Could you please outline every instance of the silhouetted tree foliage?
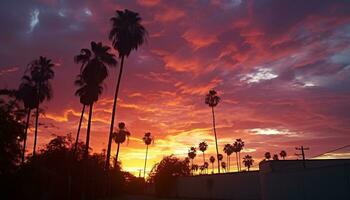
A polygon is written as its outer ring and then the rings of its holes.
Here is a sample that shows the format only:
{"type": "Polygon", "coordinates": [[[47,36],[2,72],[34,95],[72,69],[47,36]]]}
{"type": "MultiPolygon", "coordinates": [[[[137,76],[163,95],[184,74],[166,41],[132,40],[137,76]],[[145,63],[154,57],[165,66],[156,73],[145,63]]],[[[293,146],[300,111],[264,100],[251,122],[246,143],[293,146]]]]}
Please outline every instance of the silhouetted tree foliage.
{"type": "MultiPolygon", "coordinates": [[[[10,175],[6,176],[6,190],[1,193],[3,197],[10,196],[10,199],[69,199],[68,194],[71,194],[71,199],[80,199],[82,194],[83,186],[82,181],[86,181],[86,199],[95,199],[104,198],[105,191],[104,168],[105,153],[96,153],[88,157],[87,161],[83,162],[83,154],[85,146],[81,141],[78,145],[76,156],[72,159],[72,151],[74,144],[70,135],[65,136],[57,136],[53,139],[34,157],[30,157],[27,162],[10,175]],[[87,177],[83,177],[83,167],[88,168],[89,173],[87,177]],[[71,187],[69,187],[69,172],[71,175],[71,187]]],[[[125,191],[126,175],[121,170],[118,164],[115,168],[111,169],[112,179],[112,191],[111,196],[116,196],[121,194],[125,191]]],[[[20,150],[18,147],[18,152],[16,157],[18,162],[20,157],[20,150]]],[[[130,175],[128,175],[128,179],[131,180],[130,175]]],[[[15,125],[22,128],[23,130],[23,125],[19,126],[15,125]]],[[[11,166],[10,169],[16,169],[11,166]]]]}
{"type": "Polygon", "coordinates": [[[286,156],[287,156],[287,152],[284,150],[282,150],[279,155],[283,158],[284,161],[286,156]]]}
{"type": "Polygon", "coordinates": [[[271,153],[269,152],[267,152],[264,154],[265,160],[267,160],[271,159],[271,153]]]}
{"type": "Polygon", "coordinates": [[[20,143],[24,137],[24,124],[20,122],[21,118],[13,112],[13,107],[7,103],[6,103],[0,99],[0,179],[7,174],[13,172],[17,169],[20,159],[21,151],[21,147],[20,143]]]}
{"type": "Polygon", "coordinates": [[[164,157],[159,163],[155,164],[152,170],[148,179],[149,183],[154,183],[155,187],[156,193],[159,196],[170,196],[176,180],[176,177],[181,176],[187,176],[191,174],[191,170],[188,161],[177,158],[172,155],[170,156],[164,157]]]}

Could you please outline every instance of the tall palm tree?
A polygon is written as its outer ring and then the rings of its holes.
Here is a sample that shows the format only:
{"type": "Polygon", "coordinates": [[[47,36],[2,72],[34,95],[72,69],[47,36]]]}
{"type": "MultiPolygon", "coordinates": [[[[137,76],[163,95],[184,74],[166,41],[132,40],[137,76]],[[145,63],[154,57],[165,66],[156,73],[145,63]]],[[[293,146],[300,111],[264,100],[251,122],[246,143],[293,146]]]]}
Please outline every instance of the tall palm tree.
{"type": "Polygon", "coordinates": [[[223,151],[227,154],[227,171],[230,171],[230,156],[234,151],[233,145],[229,144],[225,144],[223,151]]]}
{"type": "Polygon", "coordinates": [[[109,38],[112,42],[113,47],[118,51],[119,57],[121,60],[119,73],[116,87],[112,112],[111,122],[109,136],[106,159],[105,168],[108,169],[110,164],[110,156],[112,136],[114,125],[116,108],[119,89],[124,65],[124,59],[129,56],[132,50],[136,50],[145,42],[147,33],[146,29],[141,25],[141,18],[138,13],[125,9],[124,11],[120,10],[117,10],[115,16],[111,18],[112,24],[111,30],[109,34],[109,38]]]}
{"type": "Polygon", "coordinates": [[[99,96],[102,94],[103,88],[100,84],[94,84],[96,85],[88,84],[84,84],[76,91],[76,95],[80,96],[83,102],[90,107],[89,108],[89,115],[88,119],[87,130],[85,146],[83,157],[84,155],[84,160],[86,160],[88,158],[89,150],[90,134],[91,130],[91,124],[93,109],[93,104],[98,101],[99,96]]]}
{"type": "Polygon", "coordinates": [[[29,64],[30,77],[28,76],[24,76],[25,79],[31,79],[33,82],[36,90],[38,103],[36,105],[36,109],[35,130],[34,137],[33,156],[37,155],[36,154],[37,135],[38,129],[39,113],[39,109],[40,103],[41,103],[46,100],[50,100],[52,96],[52,90],[50,82],[50,80],[54,78],[54,74],[53,67],[55,66],[50,59],[41,56],[37,59],[33,61],[29,64]]]}
{"type": "MultiPolygon", "coordinates": [[[[89,86],[101,84],[108,74],[107,66],[114,67],[117,63],[115,57],[110,51],[110,47],[104,46],[101,42],[97,43],[92,41],[90,45],[92,50],[84,48],[80,50],[80,54],[76,55],[74,58],[75,63],[81,64],[80,73],[77,77],[75,84],[80,87],[87,85],[89,86]]],[[[85,108],[88,105],[90,105],[91,101],[87,95],[79,95],[77,90],[76,95],[80,97],[80,103],[83,105],[77,131],[76,139],[73,151],[73,157],[77,149],[82,121],[84,116],[85,108]]]]}
{"type": "Polygon", "coordinates": [[[236,161],[237,167],[237,171],[240,171],[239,164],[238,154],[239,150],[239,146],[237,142],[238,141],[235,141],[232,146],[233,149],[232,150],[236,155],[236,161]]]}
{"type": "Polygon", "coordinates": [[[20,84],[19,88],[16,92],[16,98],[23,102],[24,107],[27,113],[24,138],[23,142],[22,159],[21,161],[23,165],[25,158],[27,136],[29,125],[30,117],[32,109],[36,109],[38,102],[38,98],[35,86],[32,80],[28,76],[24,76],[22,79],[22,83],[20,84]]]}
{"type": "Polygon", "coordinates": [[[120,148],[120,144],[124,143],[129,137],[131,135],[129,131],[127,129],[124,122],[120,122],[118,125],[118,129],[117,132],[114,132],[113,137],[114,141],[117,143],[117,147],[116,158],[114,158],[118,161],[119,150],[120,148]]]}
{"type": "MultiPolygon", "coordinates": [[[[244,141],[241,139],[236,139],[237,146],[238,156],[239,161],[241,161],[240,153],[243,149],[244,145],[244,141]]],[[[241,162],[239,162],[239,169],[241,172],[241,162]]]]}
{"type": "MultiPolygon", "coordinates": [[[[209,91],[205,98],[205,104],[207,104],[212,110],[212,114],[213,128],[215,139],[216,149],[217,157],[219,156],[219,152],[218,147],[217,137],[215,123],[215,118],[214,107],[216,107],[220,101],[220,97],[218,96],[216,91],[212,89],[212,90],[209,91]]],[[[220,173],[220,164],[218,159],[218,173],[220,173]]]]}
{"type": "Polygon", "coordinates": [[[286,151],[284,150],[283,149],[280,153],[280,155],[283,159],[284,161],[285,159],[285,158],[287,155],[286,151]]]}
{"type": "Polygon", "coordinates": [[[151,133],[149,132],[147,132],[142,139],[144,142],[146,146],[146,154],[145,158],[144,171],[144,176],[145,178],[146,169],[147,159],[148,151],[148,147],[152,142],[153,141],[154,141],[152,136],[151,138],[151,133]]]}
{"type": "Polygon", "coordinates": [[[246,166],[249,172],[251,166],[253,165],[254,161],[252,158],[252,156],[248,155],[246,155],[243,159],[243,163],[245,166],[245,168],[246,166]]]}
{"type": "Polygon", "coordinates": [[[214,173],[214,167],[215,157],[214,156],[210,156],[210,160],[209,158],[211,165],[212,163],[212,173],[214,173]]]}
{"type": "Polygon", "coordinates": [[[270,160],[271,158],[271,153],[269,152],[267,152],[264,154],[265,160],[270,160]]]}
{"type": "Polygon", "coordinates": [[[199,149],[203,154],[203,163],[205,163],[205,153],[204,153],[207,149],[208,148],[208,144],[204,141],[202,142],[200,142],[199,145],[199,149]]]}

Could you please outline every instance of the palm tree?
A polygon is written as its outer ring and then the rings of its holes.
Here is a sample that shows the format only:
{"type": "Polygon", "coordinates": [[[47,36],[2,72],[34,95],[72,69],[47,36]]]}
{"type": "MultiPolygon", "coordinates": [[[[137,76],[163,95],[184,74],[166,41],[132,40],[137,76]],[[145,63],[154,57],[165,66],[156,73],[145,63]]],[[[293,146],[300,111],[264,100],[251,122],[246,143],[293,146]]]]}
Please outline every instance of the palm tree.
{"type": "Polygon", "coordinates": [[[24,107],[27,113],[24,138],[23,143],[22,158],[21,162],[24,163],[25,157],[26,146],[28,127],[29,129],[29,124],[31,112],[31,110],[37,107],[38,102],[36,89],[34,84],[32,80],[28,76],[24,76],[22,79],[22,83],[20,84],[19,88],[16,92],[16,98],[23,102],[24,107]]]}
{"type": "Polygon", "coordinates": [[[117,142],[117,147],[116,158],[114,158],[118,161],[119,150],[120,148],[120,144],[124,143],[129,137],[131,135],[129,131],[126,129],[125,124],[124,122],[120,122],[118,125],[118,131],[113,133],[113,138],[115,142],[116,144],[117,142]]]}
{"type": "Polygon", "coordinates": [[[243,159],[243,163],[246,168],[247,166],[248,171],[249,171],[251,166],[253,165],[254,161],[252,158],[252,156],[248,155],[246,155],[243,159]]]}
{"type": "MultiPolygon", "coordinates": [[[[76,82],[75,80],[75,85],[81,87],[85,85],[87,86],[98,85],[102,83],[108,75],[108,71],[107,66],[114,67],[117,63],[114,55],[110,53],[110,47],[104,46],[101,42],[97,43],[92,41],[90,45],[92,50],[84,48],[80,50],[80,54],[76,55],[74,58],[75,63],[81,64],[80,73],[77,77],[76,82]]],[[[80,103],[83,105],[77,131],[76,139],[73,151],[73,156],[74,156],[78,145],[81,126],[85,110],[85,107],[91,103],[90,97],[83,92],[81,96],[77,90],[76,95],[80,97],[80,103]]]]}
{"type": "Polygon", "coordinates": [[[209,162],[208,164],[208,162],[204,162],[205,172],[208,173],[209,162]]]}
{"type": "Polygon", "coordinates": [[[235,141],[232,146],[232,150],[236,155],[236,161],[237,167],[237,171],[240,171],[239,165],[238,154],[239,150],[239,146],[237,142],[238,141],[235,141]]]}
{"type": "MultiPolygon", "coordinates": [[[[220,167],[220,163],[223,159],[223,155],[222,154],[218,154],[217,161],[218,159],[219,167],[220,167]]],[[[220,173],[220,169],[218,170],[220,173]]]]}
{"type": "Polygon", "coordinates": [[[40,56],[39,59],[32,61],[29,65],[30,77],[28,76],[24,76],[24,79],[31,79],[33,82],[37,94],[36,113],[35,126],[34,141],[33,152],[33,156],[37,155],[36,154],[37,135],[38,129],[39,113],[39,109],[40,103],[41,103],[46,100],[50,100],[52,96],[52,90],[51,85],[49,81],[54,78],[54,74],[53,67],[55,66],[50,59],[40,56]]]}
{"type": "Polygon", "coordinates": [[[265,160],[270,160],[271,158],[271,153],[269,152],[267,152],[264,154],[265,160]]]}
{"type": "Polygon", "coordinates": [[[84,159],[85,161],[88,157],[88,154],[90,138],[91,124],[93,109],[93,104],[98,101],[99,96],[102,94],[103,88],[102,86],[98,84],[94,85],[90,84],[84,84],[76,91],[76,95],[80,96],[83,102],[87,104],[85,105],[89,105],[89,114],[87,128],[86,140],[85,145],[84,154],[84,159]]]}
{"type": "Polygon", "coordinates": [[[273,160],[279,160],[278,155],[279,154],[274,154],[273,156],[273,160]]]}
{"type": "Polygon", "coordinates": [[[285,159],[285,158],[287,155],[286,151],[284,150],[283,149],[280,153],[280,155],[283,159],[284,161],[285,159]]]}
{"type": "Polygon", "coordinates": [[[192,172],[193,173],[197,171],[198,171],[199,167],[197,164],[192,164],[191,168],[192,172]]]}
{"type": "Polygon", "coordinates": [[[118,95],[124,64],[124,58],[129,56],[132,50],[136,50],[145,42],[147,33],[146,29],[141,25],[141,18],[138,13],[125,9],[124,11],[121,10],[117,10],[115,16],[111,18],[112,24],[112,28],[109,34],[109,38],[112,42],[113,47],[117,50],[121,59],[120,67],[115,93],[111,121],[109,136],[106,159],[105,168],[108,169],[110,164],[110,156],[112,136],[114,126],[116,107],[118,95]]]}
{"type": "Polygon", "coordinates": [[[224,172],[225,171],[226,173],[226,162],[222,161],[224,162],[221,162],[221,166],[224,172]]]}
{"type": "Polygon", "coordinates": [[[227,171],[231,170],[230,169],[230,156],[234,151],[233,145],[229,144],[225,144],[223,151],[227,154],[227,162],[228,166],[227,167],[227,171]]]}
{"type": "Polygon", "coordinates": [[[146,168],[147,159],[148,151],[148,147],[152,142],[153,141],[154,141],[152,137],[151,138],[151,133],[149,132],[147,132],[142,139],[146,145],[146,154],[145,158],[144,171],[144,176],[145,178],[146,168]]]}
{"type": "Polygon", "coordinates": [[[196,148],[195,147],[191,147],[188,152],[188,156],[191,160],[191,164],[193,167],[193,161],[196,156],[196,148]]]}
{"type": "MultiPolygon", "coordinates": [[[[240,153],[242,150],[244,146],[244,141],[241,139],[236,139],[237,146],[238,156],[239,161],[241,160],[240,153]]],[[[239,162],[239,167],[239,171],[241,171],[241,162],[239,162]]]]}
{"type": "Polygon", "coordinates": [[[202,151],[203,155],[203,163],[205,163],[205,153],[204,153],[207,149],[208,148],[208,144],[204,141],[200,143],[199,144],[199,150],[202,151]]]}
{"type": "Polygon", "coordinates": [[[211,165],[212,163],[212,173],[214,173],[214,167],[215,157],[214,156],[210,156],[210,160],[209,158],[211,165]]]}
{"type": "MultiPolygon", "coordinates": [[[[212,90],[209,91],[205,98],[205,104],[207,104],[212,110],[212,114],[213,128],[215,139],[216,148],[217,158],[219,154],[218,146],[216,130],[215,125],[215,118],[214,107],[216,107],[220,101],[220,97],[218,96],[216,91],[212,89],[212,90]]],[[[218,159],[218,173],[220,173],[220,164],[218,159]]]]}

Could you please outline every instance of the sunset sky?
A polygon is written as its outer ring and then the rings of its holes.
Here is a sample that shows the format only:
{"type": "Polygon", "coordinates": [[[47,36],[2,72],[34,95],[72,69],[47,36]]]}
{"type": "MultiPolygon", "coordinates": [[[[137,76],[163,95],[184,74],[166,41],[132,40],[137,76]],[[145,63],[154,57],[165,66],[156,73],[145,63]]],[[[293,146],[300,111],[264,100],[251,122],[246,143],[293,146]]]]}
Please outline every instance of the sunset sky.
{"type": "MultiPolygon", "coordinates": [[[[74,93],[76,89],[73,82],[81,67],[73,62],[73,57],[83,48],[88,48],[91,41],[112,45],[107,36],[112,25],[109,20],[117,9],[128,9],[138,12],[143,19],[142,23],[148,31],[148,40],[143,46],[127,58],[119,98],[116,118],[118,122],[124,121],[132,136],[128,145],[122,144],[120,156],[124,169],[136,172],[144,166],[145,146],[141,139],[144,133],[150,131],[156,139],[149,152],[148,170],[165,155],[175,154],[184,158],[190,146],[197,146],[200,141],[207,141],[209,145],[207,153],[213,155],[215,149],[210,108],[204,104],[204,98],[209,89],[215,88],[223,100],[216,108],[219,149],[222,150],[224,144],[231,143],[237,138],[242,138],[246,144],[243,154],[251,154],[257,163],[262,159],[264,152],[278,153],[283,149],[295,160],[295,147],[303,145],[311,148],[307,153],[308,158],[350,143],[350,0],[203,0],[171,1],[149,0],[142,1],[82,0],[6,0],[0,2],[0,88],[17,88],[29,62],[41,55],[50,58],[57,64],[53,82],[54,98],[49,102],[44,103],[45,115],[41,117],[38,138],[40,148],[54,136],[70,133],[75,136],[82,106],[74,93]]],[[[111,68],[102,96],[94,108],[91,137],[91,146],[94,152],[100,152],[107,144],[113,99],[118,68],[111,68]]],[[[350,157],[350,149],[333,154],[328,157],[350,157]]],[[[31,128],[28,141],[28,152],[32,148],[33,140],[31,128]]],[[[81,138],[85,141],[85,119],[81,138]]],[[[202,162],[201,153],[196,158],[198,163],[202,162]]],[[[113,156],[117,147],[113,144],[113,156]]]]}

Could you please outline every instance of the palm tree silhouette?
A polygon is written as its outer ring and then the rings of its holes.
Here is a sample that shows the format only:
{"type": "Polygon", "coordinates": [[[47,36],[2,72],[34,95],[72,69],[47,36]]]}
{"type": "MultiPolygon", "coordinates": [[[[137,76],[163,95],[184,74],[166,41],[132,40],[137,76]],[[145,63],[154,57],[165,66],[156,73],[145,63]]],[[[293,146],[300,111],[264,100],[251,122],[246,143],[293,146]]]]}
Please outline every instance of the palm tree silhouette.
{"type": "Polygon", "coordinates": [[[208,162],[204,162],[205,172],[208,173],[209,162],[208,164],[208,162]]]}
{"type": "Polygon", "coordinates": [[[279,154],[274,154],[273,156],[273,160],[279,160],[278,155],[279,154]]]}
{"type": "Polygon", "coordinates": [[[282,150],[279,155],[283,158],[284,161],[285,159],[285,158],[287,155],[286,151],[284,150],[282,150]]]}
{"type": "Polygon", "coordinates": [[[50,100],[52,96],[52,90],[50,82],[50,80],[54,78],[54,74],[53,67],[55,66],[50,59],[41,56],[37,59],[33,61],[29,64],[30,77],[28,76],[24,76],[24,79],[32,80],[37,94],[36,112],[35,125],[34,141],[33,150],[33,156],[37,155],[36,154],[37,134],[38,130],[39,112],[40,103],[41,103],[46,100],[50,100]]]}
{"type": "Polygon", "coordinates": [[[192,164],[191,167],[191,169],[192,173],[197,172],[199,168],[200,167],[196,164],[192,164]]]}
{"type": "Polygon", "coordinates": [[[35,85],[34,84],[32,80],[27,76],[22,77],[22,82],[19,87],[15,94],[17,99],[23,102],[24,107],[27,114],[24,137],[23,144],[22,156],[21,161],[23,165],[25,158],[26,145],[28,128],[29,128],[29,124],[31,112],[31,110],[37,107],[38,102],[38,98],[35,85]]]}
{"type": "MultiPolygon", "coordinates": [[[[216,155],[219,156],[217,158],[219,165],[220,168],[220,163],[223,159],[223,155],[221,154],[216,155]]],[[[220,171],[219,169],[218,171],[220,171]]]]}
{"type": "Polygon", "coordinates": [[[155,140],[151,137],[151,133],[149,132],[147,132],[142,139],[146,145],[146,154],[145,158],[144,171],[144,176],[145,178],[146,168],[147,160],[148,150],[148,146],[155,140]]]}
{"type": "Polygon", "coordinates": [[[80,73],[77,78],[74,84],[82,88],[77,90],[75,94],[80,97],[80,103],[83,105],[77,131],[76,139],[73,151],[73,156],[74,156],[78,145],[81,126],[86,106],[91,104],[94,100],[93,99],[97,100],[99,95],[101,94],[103,88],[96,88],[96,86],[101,84],[104,81],[108,74],[108,70],[107,66],[114,67],[117,63],[114,55],[110,53],[111,49],[107,46],[104,46],[101,42],[97,43],[93,41],[90,45],[92,50],[85,48],[81,49],[80,53],[74,57],[74,61],[79,64],[81,64],[80,73]],[[101,91],[95,90],[95,94],[91,94],[86,90],[95,89],[101,90],[101,91]],[[97,99],[96,99],[96,93],[97,95],[97,99]]]}
{"type": "Polygon", "coordinates": [[[224,172],[226,172],[226,162],[222,161],[224,162],[221,162],[221,166],[224,172]]]}
{"type": "Polygon", "coordinates": [[[193,167],[193,161],[196,156],[196,148],[195,147],[191,147],[188,152],[188,156],[191,160],[191,164],[193,167]]]}
{"type": "Polygon", "coordinates": [[[227,154],[227,162],[228,166],[227,167],[227,171],[230,171],[230,155],[234,152],[234,148],[233,145],[229,144],[225,144],[223,151],[227,154]]]}
{"type": "MultiPolygon", "coordinates": [[[[217,158],[219,154],[218,146],[216,130],[215,123],[215,118],[214,107],[216,107],[220,101],[220,97],[218,96],[216,91],[212,89],[212,90],[209,91],[205,98],[205,104],[207,104],[210,108],[211,106],[212,112],[213,128],[215,139],[216,148],[217,158]]],[[[220,173],[220,164],[218,159],[218,173],[220,173]]]]}
{"type": "MultiPolygon", "coordinates": [[[[238,156],[238,160],[241,161],[240,153],[242,150],[244,146],[244,141],[243,143],[242,139],[236,139],[235,143],[237,143],[236,148],[237,146],[238,156]]],[[[241,162],[239,162],[239,171],[241,171],[241,162]]]]}
{"type": "Polygon", "coordinates": [[[239,148],[240,148],[238,143],[236,142],[238,141],[235,141],[232,146],[233,149],[232,150],[236,155],[236,161],[237,167],[237,171],[240,171],[239,165],[239,161],[238,156],[239,148]]]}
{"type": "Polygon", "coordinates": [[[269,152],[267,152],[264,154],[265,160],[270,160],[271,158],[271,153],[269,152]]]}
{"type": "Polygon", "coordinates": [[[246,168],[247,166],[248,171],[249,171],[251,166],[253,165],[254,161],[252,158],[252,156],[248,155],[246,155],[243,159],[243,163],[246,168]]]}
{"type": "Polygon", "coordinates": [[[211,165],[212,163],[212,173],[214,173],[214,167],[215,157],[214,156],[210,156],[210,160],[209,158],[211,165]]]}
{"type": "Polygon", "coordinates": [[[85,161],[88,157],[89,152],[90,133],[91,129],[91,124],[93,109],[93,104],[98,101],[99,96],[102,94],[103,88],[100,84],[94,84],[96,85],[91,84],[87,84],[85,83],[76,91],[76,95],[80,96],[83,102],[87,104],[85,105],[89,105],[89,114],[87,128],[86,140],[85,145],[84,154],[84,159],[85,161]]]}
{"type": "Polygon", "coordinates": [[[126,129],[125,124],[124,122],[120,122],[118,125],[118,131],[113,133],[113,138],[115,142],[116,144],[117,142],[117,149],[116,156],[115,158],[117,162],[118,160],[119,151],[120,147],[120,144],[124,143],[129,137],[131,135],[129,131],[126,129]]]}
{"type": "Polygon", "coordinates": [[[208,148],[208,144],[204,141],[202,142],[200,142],[199,145],[199,150],[202,151],[203,155],[203,163],[205,163],[205,153],[204,153],[207,149],[208,148]]]}
{"type": "Polygon", "coordinates": [[[116,107],[119,89],[122,75],[124,62],[124,58],[129,56],[132,50],[137,50],[139,46],[143,44],[146,39],[147,32],[145,28],[141,24],[141,18],[138,13],[125,9],[124,11],[120,10],[117,10],[115,16],[111,18],[112,24],[112,28],[109,34],[109,38],[112,42],[113,47],[117,50],[121,59],[119,75],[118,76],[113,105],[111,122],[109,136],[106,159],[105,168],[108,169],[110,164],[110,156],[112,136],[114,126],[116,107]]]}

